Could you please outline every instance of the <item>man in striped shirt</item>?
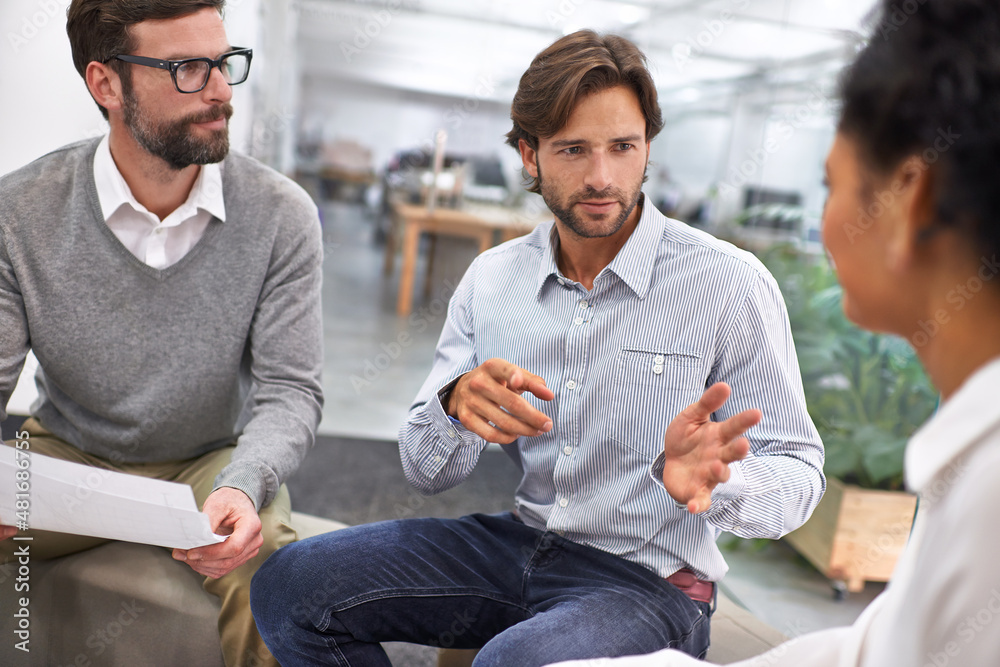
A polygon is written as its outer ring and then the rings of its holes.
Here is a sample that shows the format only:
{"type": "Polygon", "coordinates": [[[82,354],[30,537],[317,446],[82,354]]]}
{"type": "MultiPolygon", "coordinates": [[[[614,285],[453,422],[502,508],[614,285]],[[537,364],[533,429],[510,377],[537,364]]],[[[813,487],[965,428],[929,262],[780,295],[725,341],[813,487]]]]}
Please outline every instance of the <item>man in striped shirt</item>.
{"type": "Polygon", "coordinates": [[[784,305],[773,278],[754,257],[658,213],[641,195],[651,140],[663,126],[655,89],[641,52],[626,39],[583,31],[562,38],[534,59],[515,95],[508,143],[520,150],[531,190],[540,193],[556,218],[529,235],[484,253],[473,263],[453,297],[433,368],[400,432],[400,453],[408,480],[423,493],[436,493],[457,485],[471,472],[487,442],[499,443],[524,472],[511,513],[454,520],[416,519],[361,526],[283,548],[270,559],[254,580],[254,612],[263,636],[281,663],[297,664],[389,665],[378,641],[399,641],[481,649],[475,664],[527,667],[568,659],[637,654],[672,646],[698,657],[707,651],[714,585],[728,569],[714,541],[723,530],[745,537],[778,537],[804,523],[824,491],[822,444],[808,416],[784,305]]]}

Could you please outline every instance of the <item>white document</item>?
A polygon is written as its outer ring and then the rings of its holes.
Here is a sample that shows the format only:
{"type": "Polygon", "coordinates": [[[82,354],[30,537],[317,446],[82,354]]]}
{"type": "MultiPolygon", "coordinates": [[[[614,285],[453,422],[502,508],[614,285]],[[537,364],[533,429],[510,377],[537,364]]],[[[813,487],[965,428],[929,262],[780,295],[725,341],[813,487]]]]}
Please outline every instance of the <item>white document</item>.
{"type": "Polygon", "coordinates": [[[185,549],[218,543],[227,538],[212,533],[208,516],[198,511],[191,486],[120,473],[52,458],[0,444],[0,524],[22,527],[25,520],[28,528],[185,549]],[[20,485],[27,481],[27,493],[20,485]]]}

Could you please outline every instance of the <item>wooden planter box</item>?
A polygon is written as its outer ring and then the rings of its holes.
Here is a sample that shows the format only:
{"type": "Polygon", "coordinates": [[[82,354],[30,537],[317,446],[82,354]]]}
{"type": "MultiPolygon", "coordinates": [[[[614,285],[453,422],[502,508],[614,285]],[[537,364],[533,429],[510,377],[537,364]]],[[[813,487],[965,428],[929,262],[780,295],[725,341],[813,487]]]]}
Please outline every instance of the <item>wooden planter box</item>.
{"type": "Polygon", "coordinates": [[[810,519],[801,527],[783,538],[832,581],[836,592],[861,592],[866,581],[888,581],[909,536],[916,507],[916,496],[904,492],[869,490],[846,484],[834,478],[828,478],[827,490],[810,519]]]}

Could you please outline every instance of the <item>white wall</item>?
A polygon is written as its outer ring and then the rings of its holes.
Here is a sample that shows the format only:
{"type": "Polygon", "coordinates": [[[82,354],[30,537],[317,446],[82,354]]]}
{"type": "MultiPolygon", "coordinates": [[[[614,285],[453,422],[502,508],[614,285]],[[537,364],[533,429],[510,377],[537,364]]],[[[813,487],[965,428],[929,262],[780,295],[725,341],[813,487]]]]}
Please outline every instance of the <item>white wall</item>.
{"type": "MultiPolygon", "coordinates": [[[[106,132],[107,126],[73,66],[65,29],[67,0],[4,0],[0,5],[0,93],[0,174],[4,174],[62,145],[106,132]]],[[[230,0],[226,12],[226,21],[229,38],[233,44],[256,47],[262,30],[261,5],[266,0],[230,0]]],[[[233,103],[236,111],[231,124],[231,142],[234,149],[246,151],[250,148],[254,108],[252,101],[253,84],[235,87],[233,103]]],[[[269,0],[283,6],[288,3],[269,0]]],[[[251,81],[256,73],[252,68],[251,81]]]]}
{"type": "Polygon", "coordinates": [[[488,84],[484,83],[470,90],[465,98],[456,98],[410,92],[339,79],[309,77],[303,82],[301,131],[305,136],[331,141],[338,138],[355,140],[372,150],[375,169],[381,169],[396,151],[432,146],[436,132],[442,128],[448,133],[447,148],[449,153],[464,154],[496,155],[502,160],[508,175],[515,179],[519,178],[520,160],[516,151],[504,144],[504,135],[510,130],[509,105],[486,100],[488,84]]]}

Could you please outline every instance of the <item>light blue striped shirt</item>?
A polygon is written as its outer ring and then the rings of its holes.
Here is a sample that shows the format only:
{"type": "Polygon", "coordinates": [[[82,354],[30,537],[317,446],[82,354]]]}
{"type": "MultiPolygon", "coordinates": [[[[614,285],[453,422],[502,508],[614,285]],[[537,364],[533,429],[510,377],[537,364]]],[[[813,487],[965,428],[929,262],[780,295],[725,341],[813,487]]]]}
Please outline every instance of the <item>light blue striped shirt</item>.
{"type": "Polygon", "coordinates": [[[660,214],[652,205],[644,205],[639,225],[613,261],[597,276],[591,291],[561,275],[553,253],[558,242],[553,222],[541,225],[530,234],[483,253],[474,261],[453,296],[432,369],[399,433],[401,458],[407,478],[422,493],[438,493],[459,484],[472,470],[487,442],[446,417],[438,391],[490,358],[501,358],[542,377],[556,398],[546,403],[525,392],[525,399],[552,419],[553,429],[542,436],[521,438],[503,448],[524,473],[515,498],[516,511],[527,525],[621,556],[666,577],[685,566],[708,580],[720,580],[728,568],[715,542],[723,529],[744,537],[777,538],[804,523],[825,490],[822,444],[807,412],[785,306],[774,279],[754,256],[660,214]],[[662,485],[664,434],[670,421],[717,380],[732,386],[732,397],[713,417],[719,421],[748,408],[761,408],[765,419],[747,433],[752,448],[747,459],[730,465],[731,479],[715,489],[710,510],[697,516],[677,507],[662,485]]]}

